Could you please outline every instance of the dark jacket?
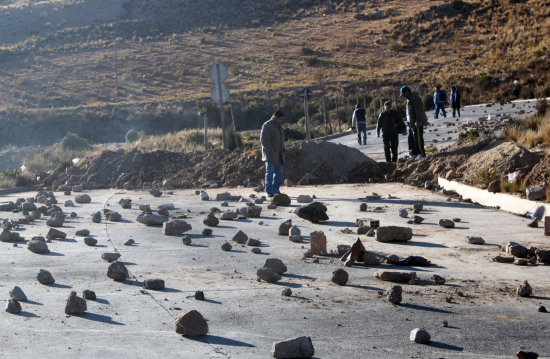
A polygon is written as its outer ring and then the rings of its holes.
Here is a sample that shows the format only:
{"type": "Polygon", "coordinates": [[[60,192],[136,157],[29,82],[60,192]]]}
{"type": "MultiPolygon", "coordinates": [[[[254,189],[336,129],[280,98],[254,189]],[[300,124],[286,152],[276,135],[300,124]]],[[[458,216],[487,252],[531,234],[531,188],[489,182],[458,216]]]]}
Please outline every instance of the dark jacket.
{"type": "Polygon", "coordinates": [[[396,110],[392,110],[388,112],[384,111],[379,114],[376,131],[379,137],[381,129],[384,136],[394,136],[398,134],[398,125],[401,120],[396,110]]]}
{"type": "Polygon", "coordinates": [[[451,107],[455,108],[459,108],[461,107],[460,102],[460,93],[456,90],[451,92],[451,96],[450,103],[451,107]]]}
{"type": "Polygon", "coordinates": [[[283,164],[285,160],[284,157],[284,139],[285,141],[284,131],[281,125],[280,126],[273,116],[271,119],[265,122],[262,126],[260,138],[262,147],[262,161],[267,162],[265,161],[278,165],[283,164]]]}
{"type": "Polygon", "coordinates": [[[438,104],[443,105],[447,100],[447,95],[445,91],[444,90],[441,90],[434,92],[433,98],[434,104],[438,104]]]}
{"type": "Polygon", "coordinates": [[[407,99],[406,106],[406,113],[407,121],[410,126],[424,126],[428,124],[428,120],[425,112],[423,106],[422,101],[419,95],[415,92],[411,92],[407,99]]]}

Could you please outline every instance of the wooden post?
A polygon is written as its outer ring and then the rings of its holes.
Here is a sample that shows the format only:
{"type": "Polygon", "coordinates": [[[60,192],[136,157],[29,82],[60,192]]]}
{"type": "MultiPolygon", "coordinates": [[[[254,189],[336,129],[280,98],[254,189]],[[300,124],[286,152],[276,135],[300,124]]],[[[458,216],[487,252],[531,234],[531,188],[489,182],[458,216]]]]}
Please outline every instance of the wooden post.
{"type": "Polygon", "coordinates": [[[207,115],[206,110],[203,114],[204,132],[204,151],[207,151],[208,147],[207,133],[207,115]]]}
{"type": "Polygon", "coordinates": [[[306,133],[306,137],[308,141],[311,140],[310,126],[309,119],[309,112],[308,99],[307,90],[306,88],[304,95],[304,105],[305,121],[306,133]]]}
{"type": "Polygon", "coordinates": [[[341,132],[342,132],[340,119],[339,116],[338,99],[338,97],[335,98],[336,115],[338,127],[338,131],[341,132]]]}
{"type": "Polygon", "coordinates": [[[235,121],[233,111],[231,105],[230,110],[234,134],[236,147],[237,149],[240,148],[238,139],[238,135],[236,129],[235,121]]]}
{"type": "Polygon", "coordinates": [[[328,129],[327,114],[326,112],[325,99],[323,95],[322,100],[322,106],[323,116],[325,128],[325,135],[328,135],[328,129]]]}
{"type": "MultiPolygon", "coordinates": [[[[223,104],[222,85],[222,81],[220,80],[217,85],[218,85],[219,107],[221,123],[222,130],[223,144],[223,148],[227,150],[227,140],[225,134],[225,114],[223,108],[223,104]]],[[[220,69],[220,65],[216,63],[217,75],[217,79],[221,79],[220,69]]]]}

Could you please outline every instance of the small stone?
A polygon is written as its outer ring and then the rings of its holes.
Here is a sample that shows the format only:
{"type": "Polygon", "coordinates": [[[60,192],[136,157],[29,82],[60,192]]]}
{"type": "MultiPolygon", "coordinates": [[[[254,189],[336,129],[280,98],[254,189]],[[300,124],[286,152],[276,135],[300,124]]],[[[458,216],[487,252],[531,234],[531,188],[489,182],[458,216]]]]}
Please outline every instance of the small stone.
{"type": "Polygon", "coordinates": [[[326,255],[327,251],[327,239],[323,231],[315,231],[310,233],[310,249],[312,254],[315,255],[326,255]]]}
{"type": "Polygon", "coordinates": [[[101,212],[95,212],[92,216],[92,222],[95,223],[100,223],[102,218],[101,212]]]}
{"type": "Polygon", "coordinates": [[[110,278],[116,281],[125,281],[129,276],[128,270],[124,264],[118,261],[114,261],[109,265],[107,275],[110,278]]]}
{"type": "Polygon", "coordinates": [[[87,194],[83,194],[76,197],[75,198],[75,202],[82,204],[86,204],[91,202],[91,197],[87,194]]]}
{"type": "Polygon", "coordinates": [[[126,246],[131,246],[135,244],[135,241],[133,239],[129,239],[123,244],[126,246]]]}
{"type": "Polygon", "coordinates": [[[187,337],[191,337],[202,336],[207,335],[209,329],[206,321],[202,314],[195,310],[182,313],[175,319],[175,327],[176,333],[181,334],[187,337]]]}
{"type": "Polygon", "coordinates": [[[538,220],[534,219],[536,220],[534,220],[527,225],[528,227],[533,228],[538,228],[538,220]]]}
{"type": "Polygon", "coordinates": [[[75,207],[75,206],[72,200],[66,200],[64,203],[64,207],[75,207]]]}
{"type": "Polygon", "coordinates": [[[164,280],[160,279],[148,279],[143,282],[143,287],[144,289],[157,290],[162,290],[165,288],[165,284],[164,280]]]}
{"type": "Polygon", "coordinates": [[[87,300],[95,300],[97,299],[96,294],[94,291],[87,289],[85,290],[83,290],[82,295],[83,298],[87,300]]]}
{"type": "Polygon", "coordinates": [[[239,213],[235,212],[223,212],[220,218],[222,220],[234,220],[238,219],[239,215],[239,213]]]}
{"type": "Polygon", "coordinates": [[[221,203],[220,206],[223,207],[228,207],[229,206],[228,202],[225,202],[225,201],[221,203]]]}
{"type": "Polygon", "coordinates": [[[398,285],[393,285],[388,289],[387,294],[387,298],[389,302],[395,305],[397,305],[401,303],[402,299],[402,287],[398,285]]]}
{"type": "Polygon", "coordinates": [[[409,241],[412,237],[413,233],[411,228],[407,227],[391,226],[386,226],[380,227],[376,230],[376,241],[381,242],[402,242],[409,241]]]}
{"type": "Polygon", "coordinates": [[[420,213],[423,209],[423,204],[419,202],[418,203],[414,203],[413,206],[413,212],[416,214],[420,213]]]}
{"type": "Polygon", "coordinates": [[[282,296],[288,297],[292,295],[292,291],[291,289],[287,287],[288,288],[284,288],[281,293],[282,296]]]}
{"type": "Polygon", "coordinates": [[[121,214],[120,214],[117,212],[109,212],[107,213],[106,214],[106,219],[112,222],[120,222],[122,218],[121,214]]]}
{"type": "Polygon", "coordinates": [[[407,282],[411,280],[416,278],[416,272],[412,271],[389,270],[378,270],[375,274],[376,278],[384,281],[399,282],[407,282]]]}
{"type": "Polygon", "coordinates": [[[340,268],[333,271],[331,281],[336,284],[342,286],[346,285],[348,281],[349,277],[348,273],[343,269],[340,268]]]}
{"type": "Polygon", "coordinates": [[[258,279],[263,280],[270,283],[274,283],[280,280],[281,279],[281,275],[274,270],[270,268],[268,268],[262,267],[257,270],[257,275],[258,279]]]}
{"type": "Polygon", "coordinates": [[[278,234],[281,235],[287,236],[289,233],[290,228],[291,230],[292,225],[292,221],[293,220],[289,219],[280,224],[278,230],[278,234]]]}
{"type": "Polygon", "coordinates": [[[17,286],[14,286],[9,292],[9,294],[10,298],[15,300],[18,301],[26,302],[28,300],[25,294],[21,288],[17,286]]]}
{"type": "Polygon", "coordinates": [[[177,220],[171,220],[164,222],[163,221],[162,233],[165,235],[180,235],[192,229],[192,226],[184,220],[180,220],[176,219],[177,220]]]}
{"type": "Polygon", "coordinates": [[[417,329],[413,329],[410,333],[410,341],[413,342],[421,344],[426,344],[430,342],[431,338],[430,334],[423,328],[415,328],[417,329]]]}
{"type": "Polygon", "coordinates": [[[251,252],[255,254],[260,254],[262,253],[260,248],[256,247],[255,247],[251,249],[251,252]]]}
{"type": "Polygon", "coordinates": [[[517,291],[516,289],[516,294],[521,297],[526,297],[531,295],[532,293],[532,288],[529,284],[528,281],[524,281],[524,283],[518,286],[517,291]]]}
{"type": "Polygon", "coordinates": [[[207,193],[203,191],[201,191],[200,194],[200,199],[203,201],[209,201],[209,197],[208,193],[207,193]]]}
{"type": "Polygon", "coordinates": [[[387,263],[389,264],[398,265],[400,261],[400,259],[398,255],[392,254],[393,255],[388,256],[386,260],[387,263]]]}
{"type": "Polygon", "coordinates": [[[226,242],[223,245],[222,243],[221,249],[224,251],[231,251],[232,249],[232,247],[230,243],[226,242]]]}
{"type": "Polygon", "coordinates": [[[215,227],[219,224],[219,220],[213,213],[209,213],[205,219],[203,220],[203,224],[210,227],[215,227]]]}
{"type": "Polygon", "coordinates": [[[291,201],[288,195],[284,194],[280,194],[276,195],[272,198],[271,203],[277,206],[290,206],[291,202],[291,201]]]}
{"type": "Polygon", "coordinates": [[[120,198],[119,203],[123,209],[131,209],[132,201],[132,199],[121,199],[120,198]]]}
{"type": "Polygon", "coordinates": [[[247,242],[246,243],[247,246],[259,247],[261,245],[261,241],[256,239],[249,238],[247,242]]]}
{"type": "Polygon", "coordinates": [[[66,233],[61,231],[54,228],[49,228],[48,232],[46,236],[46,237],[48,240],[52,240],[56,239],[65,240],[67,235],[66,233]]]}
{"type": "Polygon", "coordinates": [[[80,229],[82,230],[78,230],[75,232],[75,236],[84,237],[86,237],[90,235],[90,231],[87,229],[80,229]]]}
{"type": "Polygon", "coordinates": [[[77,294],[75,291],[71,291],[71,292],[67,300],[65,308],[65,313],[68,314],[82,314],[86,312],[87,308],[86,300],[82,298],[77,296],[77,294]]]}
{"type": "Polygon", "coordinates": [[[5,311],[12,314],[17,314],[21,312],[22,310],[21,304],[16,300],[14,299],[9,299],[5,311]]]}
{"type": "Polygon", "coordinates": [[[196,291],[194,295],[194,297],[196,300],[203,301],[205,300],[205,296],[203,291],[196,291]]]}
{"type": "Polygon", "coordinates": [[[432,277],[432,281],[433,281],[435,285],[444,285],[446,282],[445,278],[442,277],[436,274],[435,273],[432,277]]]}
{"type": "Polygon", "coordinates": [[[212,236],[213,230],[209,228],[205,228],[204,230],[203,228],[202,235],[205,236],[212,236]]]}
{"type": "Polygon", "coordinates": [[[280,259],[276,258],[269,258],[265,261],[264,265],[264,268],[269,268],[280,274],[284,274],[287,270],[287,266],[280,259]]]}
{"type": "Polygon", "coordinates": [[[136,221],[147,226],[151,226],[164,225],[162,224],[170,219],[166,216],[150,214],[146,213],[143,213],[139,215],[138,216],[136,220],[138,220],[136,221]]]}
{"type": "Polygon", "coordinates": [[[545,313],[547,313],[547,308],[546,310],[545,306],[541,306],[538,308],[538,312],[545,313]]]}
{"type": "Polygon", "coordinates": [[[470,244],[481,245],[485,243],[484,239],[482,237],[472,236],[466,236],[465,239],[466,242],[470,244]]]}
{"type": "Polygon", "coordinates": [[[528,264],[528,260],[523,258],[518,258],[520,259],[516,259],[513,264],[516,265],[520,266],[524,266],[528,264]]]}
{"type": "Polygon", "coordinates": [[[454,228],[455,226],[455,222],[451,220],[447,219],[440,219],[439,222],[439,226],[443,227],[444,228],[454,228]]]}
{"type": "Polygon", "coordinates": [[[27,249],[32,252],[37,254],[41,254],[48,253],[50,252],[46,243],[43,237],[35,237],[28,242],[27,249]]]}
{"type": "Polygon", "coordinates": [[[92,237],[85,237],[84,239],[84,243],[88,246],[94,246],[97,244],[98,240],[92,237]]]}
{"type": "Polygon", "coordinates": [[[517,358],[520,359],[535,359],[539,358],[539,355],[537,353],[533,352],[519,351],[516,355],[517,358]]]}
{"type": "Polygon", "coordinates": [[[359,209],[362,212],[366,212],[368,208],[368,207],[366,203],[361,203],[359,209]]]}
{"type": "Polygon", "coordinates": [[[277,208],[277,205],[270,203],[272,204],[268,204],[267,207],[267,209],[271,209],[272,210],[277,208]]]}
{"type": "Polygon", "coordinates": [[[449,325],[447,320],[445,320],[442,322],[443,326],[444,327],[448,327],[448,325],[449,325]]]}
{"type": "Polygon", "coordinates": [[[240,230],[233,236],[232,241],[233,241],[240,244],[245,244],[248,240],[248,236],[241,230],[240,230]]]}
{"type": "Polygon", "coordinates": [[[506,247],[506,252],[514,256],[519,258],[523,258],[527,257],[528,253],[528,249],[525,247],[519,244],[510,244],[514,242],[510,242],[506,247]]]}
{"type": "Polygon", "coordinates": [[[152,188],[149,192],[152,196],[157,197],[158,197],[162,196],[162,192],[159,190],[155,188],[153,190],[152,188]]]}
{"type": "Polygon", "coordinates": [[[307,220],[311,222],[315,223],[323,221],[328,221],[329,219],[328,215],[326,214],[327,210],[326,206],[319,202],[313,202],[305,206],[299,207],[293,212],[299,217],[307,220]]]}
{"type": "Polygon", "coordinates": [[[453,221],[457,223],[461,222],[461,218],[459,218],[455,217],[454,219],[453,217],[453,221]]]}
{"type": "Polygon", "coordinates": [[[191,245],[192,241],[192,239],[190,235],[184,235],[182,238],[182,243],[187,246],[191,245]]]}
{"type": "Polygon", "coordinates": [[[297,338],[273,343],[271,354],[274,358],[279,359],[304,358],[309,358],[313,357],[314,353],[314,348],[310,337],[303,336],[297,338]]]}
{"type": "Polygon", "coordinates": [[[416,224],[421,224],[424,220],[424,218],[420,216],[416,215],[415,215],[411,217],[412,222],[416,224]]]}
{"type": "Polygon", "coordinates": [[[64,215],[61,213],[56,213],[49,218],[46,223],[48,227],[60,227],[64,225],[65,219],[64,215]]]}
{"type": "Polygon", "coordinates": [[[40,281],[38,282],[44,285],[53,285],[55,282],[55,280],[49,271],[41,269],[40,270],[37,276],[37,280],[40,281]]]}
{"type": "Polygon", "coordinates": [[[114,252],[106,252],[108,253],[103,253],[101,257],[104,260],[110,263],[115,261],[119,259],[121,257],[120,253],[114,252]]]}
{"type": "Polygon", "coordinates": [[[402,218],[408,218],[408,211],[406,209],[402,208],[403,209],[399,209],[399,216],[402,218]]]}
{"type": "Polygon", "coordinates": [[[297,198],[297,203],[311,203],[313,200],[311,196],[307,195],[299,195],[297,198]]]}

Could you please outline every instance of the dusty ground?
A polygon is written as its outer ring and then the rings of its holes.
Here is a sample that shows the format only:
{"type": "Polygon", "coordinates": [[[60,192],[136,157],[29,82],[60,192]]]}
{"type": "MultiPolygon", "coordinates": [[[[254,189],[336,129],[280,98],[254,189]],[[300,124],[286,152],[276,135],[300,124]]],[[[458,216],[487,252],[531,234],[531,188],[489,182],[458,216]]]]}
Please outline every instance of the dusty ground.
{"type": "MultiPolygon", "coordinates": [[[[68,232],[68,240],[49,243],[50,255],[34,255],[22,245],[0,243],[0,260],[10,265],[0,266],[2,300],[6,300],[12,285],[20,285],[31,301],[23,304],[22,315],[0,314],[2,353],[8,357],[26,357],[39,351],[42,357],[119,357],[248,358],[269,357],[271,342],[301,335],[311,335],[316,351],[316,358],[490,358],[510,358],[521,348],[549,356],[550,315],[536,311],[540,305],[550,306],[548,267],[542,265],[523,267],[492,262],[491,257],[503,253],[501,247],[511,240],[541,248],[550,246],[541,229],[527,228],[527,219],[465,203],[451,201],[430,192],[398,184],[370,184],[294,187],[285,189],[294,199],[297,194],[316,195],[328,208],[329,222],[312,225],[291,213],[296,206],[267,210],[264,203],[261,218],[219,223],[210,238],[202,236],[202,221],[211,207],[223,208],[218,201],[202,202],[193,190],[179,190],[156,199],[144,192],[107,190],[91,191],[92,203],[64,209],[77,211],[79,218],[68,220],[61,230],[68,232]],[[346,268],[350,275],[348,286],[340,287],[330,283],[331,271],[344,266],[335,256],[302,259],[308,245],[308,233],[321,229],[328,236],[328,250],[335,250],[338,244],[352,244],[359,236],[368,250],[401,256],[422,255],[434,263],[432,267],[404,268],[416,270],[420,279],[417,285],[404,284],[404,301],[399,307],[389,304],[382,293],[389,285],[374,278],[375,270],[395,267],[386,265],[346,268]],[[412,225],[414,238],[405,244],[378,243],[368,236],[342,233],[346,227],[354,231],[355,217],[379,219],[382,225],[407,225],[397,214],[399,208],[411,208],[416,201],[424,202],[424,224],[412,225]],[[139,203],[153,206],[173,202],[177,212],[188,214],[193,246],[183,246],[180,237],[164,237],[158,227],[145,227],[135,222],[139,203]],[[173,331],[172,317],[190,308],[199,310],[209,321],[210,335],[197,340],[182,338],[173,331]],[[65,316],[63,309],[69,290],[95,289],[99,299],[88,303],[88,313],[80,316],[65,316]],[[268,257],[278,257],[287,264],[289,271],[278,284],[257,283],[255,273],[268,257]],[[106,277],[107,263],[101,259],[101,253],[115,250],[121,254],[133,277],[124,283],[114,282],[106,277]],[[234,246],[232,252],[221,252],[220,245],[234,235],[239,228],[263,242],[261,255],[252,254],[249,247],[234,246]],[[304,244],[293,243],[276,233],[278,225],[287,217],[300,227],[305,237],[304,244]],[[123,222],[90,223],[91,214],[103,207],[118,211],[123,215],[123,222]],[[415,327],[425,327],[432,335],[431,345],[411,344],[407,334],[415,327]],[[163,291],[143,291],[141,284],[144,279],[162,277],[168,287],[163,291]],[[35,278],[39,268],[49,269],[56,279],[56,285],[48,287],[38,284],[35,278]],[[87,227],[98,241],[97,247],[87,247],[73,232],[87,227]],[[518,298],[513,291],[522,280],[528,280],[534,289],[534,297],[518,298]],[[461,218],[455,229],[443,229],[437,225],[439,218],[461,218]],[[465,235],[481,235],[487,242],[482,247],[464,243],[465,235]],[[133,198],[133,209],[122,209],[117,203],[120,198],[133,198]],[[444,286],[434,286],[430,279],[433,273],[448,279],[444,286]],[[200,302],[191,298],[195,290],[203,290],[208,301],[200,302]],[[279,295],[283,287],[291,287],[294,296],[286,298],[279,295]],[[372,201],[361,200],[373,192],[381,194],[383,199],[372,201]],[[128,248],[122,244],[130,237],[138,243],[128,248]],[[359,204],[366,202],[370,212],[359,212],[359,204]],[[443,320],[449,321],[449,328],[442,327],[443,320]],[[385,199],[389,192],[396,198],[385,199]],[[382,206],[382,211],[371,211],[382,206]]],[[[42,219],[17,231],[27,239],[48,232],[42,219]]],[[[247,196],[253,192],[251,188],[230,189],[231,193],[247,196]]],[[[60,203],[75,197],[56,193],[60,203]]],[[[227,189],[208,189],[211,198],[227,189]]],[[[1,217],[20,218],[20,214],[2,212],[1,217]]],[[[229,210],[243,205],[231,201],[229,210]]],[[[14,200],[16,196],[4,196],[1,201],[14,200]]],[[[31,197],[35,193],[25,193],[18,197],[31,197]]]]}

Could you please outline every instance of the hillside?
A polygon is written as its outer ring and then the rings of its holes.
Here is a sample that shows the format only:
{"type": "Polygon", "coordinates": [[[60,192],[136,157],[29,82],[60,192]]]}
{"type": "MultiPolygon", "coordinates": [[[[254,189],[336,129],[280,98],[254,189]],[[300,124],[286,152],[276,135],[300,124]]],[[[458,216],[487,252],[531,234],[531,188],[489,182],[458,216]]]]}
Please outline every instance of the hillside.
{"type": "MultiPolygon", "coordinates": [[[[0,141],[8,143],[32,128],[35,140],[51,126],[60,126],[61,134],[49,132],[43,143],[54,142],[67,131],[79,132],[94,141],[119,140],[135,119],[149,111],[152,121],[184,118],[183,127],[196,126],[195,112],[202,107],[210,107],[211,122],[215,123],[215,110],[208,98],[212,86],[207,69],[216,62],[223,62],[230,68],[228,82],[237,119],[243,128],[256,128],[278,102],[295,122],[300,116],[301,106],[296,91],[304,86],[312,87],[316,94],[326,96],[328,111],[334,111],[335,98],[349,111],[349,102],[363,97],[367,103],[374,96],[387,96],[405,83],[418,87],[423,92],[429,92],[437,81],[447,87],[454,82],[463,88],[464,102],[549,95],[550,3],[542,0],[460,1],[403,1],[257,0],[202,1],[178,0],[28,1],[0,0],[0,79],[0,122],[11,129],[0,141]],[[108,128],[104,134],[91,134],[91,129],[81,130],[82,121],[86,126],[108,128]],[[34,128],[39,121],[42,127],[34,128]]],[[[319,111],[320,99],[317,95],[312,111],[319,111]]],[[[156,126],[138,127],[149,133],[156,126]]],[[[167,125],[167,131],[181,128],[167,125]]]]}

